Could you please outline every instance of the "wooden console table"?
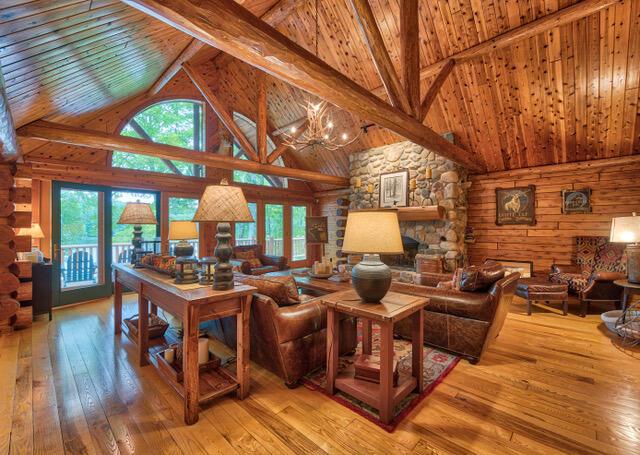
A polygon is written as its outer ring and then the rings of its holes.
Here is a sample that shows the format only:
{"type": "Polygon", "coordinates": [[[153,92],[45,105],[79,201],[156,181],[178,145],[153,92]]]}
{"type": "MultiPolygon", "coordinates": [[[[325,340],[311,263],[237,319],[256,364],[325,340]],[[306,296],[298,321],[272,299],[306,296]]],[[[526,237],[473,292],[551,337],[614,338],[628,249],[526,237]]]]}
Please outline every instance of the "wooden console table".
{"type": "Polygon", "coordinates": [[[380,303],[362,303],[354,289],[323,296],[322,301],[327,308],[327,375],[326,384],[327,392],[333,395],[337,389],[354,397],[379,410],[380,420],[387,424],[392,420],[394,407],[413,390],[419,393],[423,391],[423,361],[424,307],[428,302],[428,298],[389,292],[380,303]],[[372,322],[379,324],[381,329],[380,350],[380,384],[353,378],[353,372],[348,371],[338,372],[339,358],[339,313],[361,318],[363,323],[362,354],[372,354],[372,322]],[[394,355],[393,334],[394,323],[408,317],[412,317],[412,376],[400,374],[397,386],[393,387],[393,359],[394,355]]]}
{"type": "Polygon", "coordinates": [[[123,332],[137,344],[140,365],[144,366],[151,362],[158,370],[159,374],[184,398],[184,421],[190,425],[198,421],[198,404],[236,390],[238,398],[243,399],[249,394],[249,355],[250,351],[249,318],[252,295],[256,288],[246,285],[237,285],[234,289],[227,291],[214,291],[211,286],[174,284],[172,278],[146,269],[137,269],[127,264],[115,264],[114,321],[114,328],[116,335],[123,332]],[[235,315],[237,319],[237,359],[235,376],[223,368],[200,374],[198,363],[198,330],[200,322],[222,318],[235,315]],[[178,382],[166,373],[155,356],[149,354],[148,323],[150,303],[152,312],[156,312],[158,307],[182,321],[183,327],[183,365],[184,379],[182,383],[178,382]],[[123,286],[138,292],[138,336],[134,337],[128,333],[128,327],[122,324],[122,298],[123,286]]]}

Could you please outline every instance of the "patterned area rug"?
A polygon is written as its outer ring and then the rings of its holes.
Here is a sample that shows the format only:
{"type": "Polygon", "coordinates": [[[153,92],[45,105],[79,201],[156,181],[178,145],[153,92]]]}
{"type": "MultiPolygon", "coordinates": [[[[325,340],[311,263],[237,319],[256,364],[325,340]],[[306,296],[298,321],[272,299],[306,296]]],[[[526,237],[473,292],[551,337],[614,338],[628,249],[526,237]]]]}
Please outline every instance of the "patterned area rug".
{"type": "MultiPolygon", "coordinates": [[[[430,347],[423,346],[424,352],[423,374],[424,388],[422,393],[418,394],[414,392],[409,394],[394,410],[394,418],[388,425],[379,420],[377,410],[351,396],[338,391],[332,396],[327,394],[325,389],[326,375],[324,368],[311,373],[303,378],[303,383],[306,387],[323,393],[339,403],[374,423],[389,432],[393,432],[398,425],[425,397],[429,395],[457,364],[460,359],[456,356],[430,347]]],[[[394,339],[395,355],[398,360],[398,366],[399,372],[411,375],[411,342],[404,340],[394,339]]],[[[361,343],[360,341],[354,355],[340,357],[339,371],[353,369],[354,360],[361,352],[361,343]]],[[[379,355],[379,326],[373,325],[373,355],[379,355]]],[[[358,338],[361,342],[360,324],[358,330],[358,338]]]]}

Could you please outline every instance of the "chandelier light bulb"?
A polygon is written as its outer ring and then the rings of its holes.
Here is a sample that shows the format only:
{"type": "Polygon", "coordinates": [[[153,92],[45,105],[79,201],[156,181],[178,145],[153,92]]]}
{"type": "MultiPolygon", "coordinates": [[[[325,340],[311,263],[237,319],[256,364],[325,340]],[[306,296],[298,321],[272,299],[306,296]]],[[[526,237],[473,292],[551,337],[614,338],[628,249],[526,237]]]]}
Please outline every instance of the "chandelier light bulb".
{"type": "Polygon", "coordinates": [[[326,141],[329,137],[329,136],[330,135],[326,134],[323,136],[326,141]]]}
{"type": "Polygon", "coordinates": [[[314,104],[313,110],[317,112],[320,108],[320,103],[315,105],[314,104]]]}
{"type": "Polygon", "coordinates": [[[329,121],[327,125],[328,128],[333,128],[333,126],[334,126],[332,121],[329,121]]]}
{"type": "Polygon", "coordinates": [[[342,139],[345,140],[349,139],[348,138],[348,137],[347,133],[343,133],[342,135],[342,139]]]}
{"type": "Polygon", "coordinates": [[[295,133],[297,130],[298,129],[294,126],[293,125],[290,129],[291,133],[295,133]]]}

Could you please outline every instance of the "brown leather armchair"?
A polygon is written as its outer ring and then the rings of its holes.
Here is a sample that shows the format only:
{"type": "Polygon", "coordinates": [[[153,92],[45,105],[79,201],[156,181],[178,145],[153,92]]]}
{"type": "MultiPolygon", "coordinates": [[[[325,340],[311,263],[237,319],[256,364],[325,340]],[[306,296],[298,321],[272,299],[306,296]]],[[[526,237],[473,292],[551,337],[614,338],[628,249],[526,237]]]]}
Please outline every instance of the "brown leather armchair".
{"type": "Polygon", "coordinates": [[[626,279],[626,274],[621,272],[609,271],[594,271],[590,274],[584,273],[582,267],[576,264],[566,265],[561,265],[555,264],[551,266],[550,280],[554,282],[567,284],[570,292],[577,295],[580,301],[580,316],[585,317],[588,312],[589,308],[591,302],[601,302],[614,303],[619,310],[623,292],[623,288],[614,284],[615,280],[626,279]]]}
{"type": "Polygon", "coordinates": [[[233,254],[230,263],[236,270],[246,275],[261,275],[267,273],[284,270],[288,269],[287,258],[283,256],[277,256],[267,255],[263,253],[262,245],[257,244],[253,245],[233,246],[233,254]],[[241,256],[246,256],[248,255],[260,260],[261,266],[258,267],[252,266],[249,259],[241,256]]]}
{"type": "MultiPolygon", "coordinates": [[[[261,294],[254,294],[251,311],[250,323],[251,341],[251,360],[280,376],[288,387],[296,387],[300,379],[308,373],[325,365],[326,361],[326,310],[319,299],[306,299],[303,295],[302,303],[289,306],[278,306],[272,298],[261,294]]],[[[341,354],[354,351],[357,345],[357,327],[355,318],[345,317],[340,321],[340,342],[341,354]]],[[[235,317],[221,319],[214,327],[213,334],[230,347],[236,348],[236,324],[235,317]]]]}
{"type": "MultiPolygon", "coordinates": [[[[512,301],[520,274],[514,272],[494,283],[486,292],[473,292],[443,289],[416,284],[392,283],[391,289],[398,292],[427,297],[430,299],[425,311],[424,326],[425,343],[463,356],[473,364],[477,363],[491,341],[497,337],[504,323],[512,301]]],[[[395,333],[404,338],[411,339],[411,326],[407,319],[396,324],[395,333]]]]}

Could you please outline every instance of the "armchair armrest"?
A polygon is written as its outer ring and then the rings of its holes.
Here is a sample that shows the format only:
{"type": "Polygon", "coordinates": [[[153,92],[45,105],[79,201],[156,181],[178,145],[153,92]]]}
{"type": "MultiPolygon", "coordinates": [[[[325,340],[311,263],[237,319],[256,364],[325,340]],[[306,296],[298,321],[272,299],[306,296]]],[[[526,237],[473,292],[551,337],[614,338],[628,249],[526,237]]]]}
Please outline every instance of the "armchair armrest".
{"type": "Polygon", "coordinates": [[[441,282],[452,281],[453,279],[453,274],[449,273],[422,272],[416,275],[414,279],[414,284],[426,286],[435,287],[441,282]]]}
{"type": "Polygon", "coordinates": [[[326,313],[319,300],[314,300],[296,305],[283,307],[278,308],[275,314],[275,324],[279,344],[292,340],[299,339],[316,332],[326,326],[326,313]]]}
{"type": "Polygon", "coordinates": [[[581,268],[578,265],[574,264],[565,265],[559,264],[553,264],[551,267],[551,273],[564,273],[581,274],[582,272],[581,268]]]}
{"type": "Polygon", "coordinates": [[[230,259],[230,264],[234,267],[238,267],[242,273],[247,275],[251,275],[251,266],[249,262],[247,261],[235,259],[230,259]]]}
{"type": "Polygon", "coordinates": [[[621,280],[626,278],[626,274],[618,272],[599,271],[592,273],[591,280],[595,282],[608,282],[608,281],[612,282],[616,280],[621,280]]]}

